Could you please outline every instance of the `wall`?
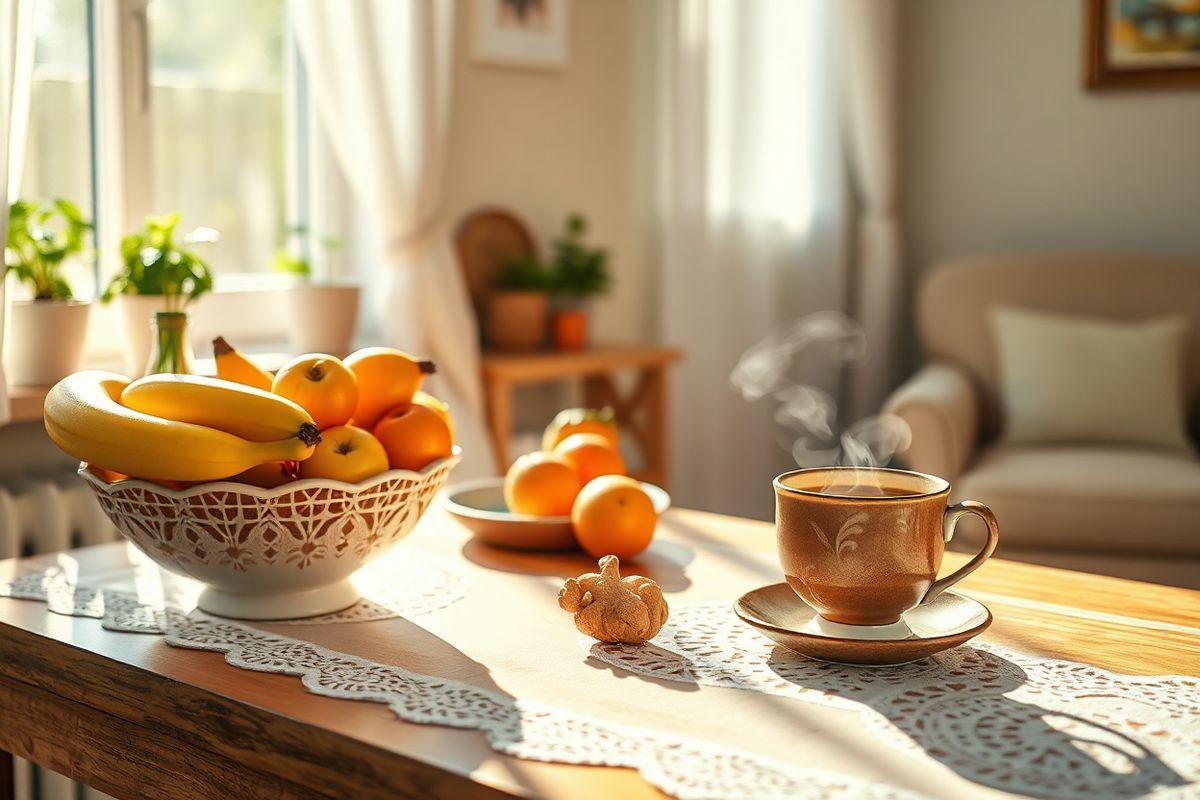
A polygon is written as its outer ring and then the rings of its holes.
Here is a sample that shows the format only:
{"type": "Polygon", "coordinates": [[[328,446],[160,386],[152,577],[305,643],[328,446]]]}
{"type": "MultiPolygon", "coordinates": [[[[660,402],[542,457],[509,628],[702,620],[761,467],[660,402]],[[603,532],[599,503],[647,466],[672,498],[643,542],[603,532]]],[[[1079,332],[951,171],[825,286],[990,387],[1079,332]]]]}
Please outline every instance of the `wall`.
{"type": "Polygon", "coordinates": [[[507,206],[526,218],[542,242],[559,232],[568,211],[581,210],[591,222],[590,241],[609,249],[614,279],[613,292],[595,304],[595,330],[600,339],[639,339],[650,334],[647,275],[643,232],[639,227],[642,198],[635,165],[638,90],[635,79],[636,0],[575,0],[571,4],[569,63],[563,71],[536,71],[476,64],[472,60],[471,22],[473,3],[460,0],[457,18],[454,100],[447,189],[450,220],[456,220],[481,204],[507,206]]]}
{"type": "Polygon", "coordinates": [[[1095,93],[1082,89],[1082,3],[1074,0],[907,0],[903,2],[902,152],[903,200],[909,268],[919,275],[936,259],[955,254],[999,250],[1075,248],[1146,250],[1200,259],[1200,90],[1147,90],[1095,93]]]}

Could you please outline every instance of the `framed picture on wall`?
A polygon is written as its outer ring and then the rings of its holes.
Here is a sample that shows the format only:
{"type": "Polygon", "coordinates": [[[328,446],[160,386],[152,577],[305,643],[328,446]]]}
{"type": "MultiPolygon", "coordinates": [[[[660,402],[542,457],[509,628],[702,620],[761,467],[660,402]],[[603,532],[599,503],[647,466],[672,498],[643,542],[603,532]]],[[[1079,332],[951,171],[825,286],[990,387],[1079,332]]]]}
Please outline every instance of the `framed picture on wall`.
{"type": "Polygon", "coordinates": [[[1196,0],[1085,0],[1085,84],[1090,88],[1153,86],[1200,86],[1200,3],[1196,0]]]}
{"type": "Polygon", "coordinates": [[[566,66],[568,57],[569,0],[474,0],[473,49],[473,60],[480,64],[509,67],[557,70],[566,66]]]}

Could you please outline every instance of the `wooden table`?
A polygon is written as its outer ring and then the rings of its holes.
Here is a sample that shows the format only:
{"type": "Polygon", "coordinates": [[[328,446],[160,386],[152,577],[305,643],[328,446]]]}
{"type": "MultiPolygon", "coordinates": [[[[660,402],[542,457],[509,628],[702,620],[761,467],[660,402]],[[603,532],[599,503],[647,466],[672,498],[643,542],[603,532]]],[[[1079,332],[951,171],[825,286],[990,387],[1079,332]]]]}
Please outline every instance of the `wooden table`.
{"type": "Polygon", "coordinates": [[[643,464],[636,474],[637,478],[667,487],[668,473],[666,367],[683,356],[681,350],[673,347],[642,345],[598,345],[581,352],[542,351],[530,353],[485,352],[482,359],[482,371],[496,470],[502,475],[511,463],[509,440],[513,424],[513,392],[516,385],[571,380],[582,380],[585,405],[590,408],[613,407],[622,430],[631,434],[643,458],[643,464]],[[629,394],[621,394],[613,377],[622,370],[637,373],[637,382],[629,394]]]}
{"type": "MultiPolygon", "coordinates": [[[[172,798],[385,797],[462,798],[486,797],[649,798],[661,796],[630,770],[530,763],[496,755],[475,732],[399,723],[384,706],[308,695],[294,677],[235,670],[216,653],[171,648],[158,636],[105,631],[96,620],[57,616],[35,601],[0,600],[0,747],[120,797],[172,798]]],[[[477,544],[436,508],[400,548],[428,548],[466,569],[472,588],[464,600],[425,617],[322,627],[331,647],[420,671],[498,688],[514,696],[536,698],[552,677],[571,682],[571,702],[644,715],[646,725],[705,701],[740,702],[796,736],[812,736],[818,712],[785,699],[708,686],[684,692],[679,685],[634,677],[585,661],[570,620],[553,602],[561,579],[595,566],[583,555],[544,556],[497,551],[477,544]]],[[[983,638],[1037,654],[1073,659],[1132,674],[1200,674],[1200,592],[993,560],[959,586],[991,607],[996,621],[983,638]]],[[[636,569],[659,580],[671,602],[732,599],[746,589],[778,579],[770,524],[677,509],[664,515],[655,544],[636,569]]],[[[81,549],[62,556],[0,562],[0,580],[65,561],[86,577],[128,562],[125,544],[81,549]]],[[[855,755],[853,724],[830,730],[824,738],[855,755]]],[[[893,764],[862,763],[863,776],[887,780],[893,764]]],[[[962,561],[948,553],[947,570],[962,561]]]]}

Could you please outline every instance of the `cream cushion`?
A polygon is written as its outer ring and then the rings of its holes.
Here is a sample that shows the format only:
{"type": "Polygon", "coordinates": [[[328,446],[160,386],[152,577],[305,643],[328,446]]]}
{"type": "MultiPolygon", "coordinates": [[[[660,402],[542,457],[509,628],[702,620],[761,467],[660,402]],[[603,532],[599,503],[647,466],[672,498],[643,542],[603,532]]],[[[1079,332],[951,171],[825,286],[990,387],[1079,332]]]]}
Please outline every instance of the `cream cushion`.
{"type": "Polygon", "coordinates": [[[993,335],[996,343],[1002,406],[1005,420],[1004,439],[1009,443],[1084,442],[1137,444],[1174,449],[1189,449],[1183,386],[1186,319],[1178,315],[1137,322],[1059,314],[1000,306],[992,310],[993,335]]]}
{"type": "MultiPolygon", "coordinates": [[[[976,464],[953,487],[954,500],[975,499],[990,505],[1000,524],[1000,555],[1007,550],[1046,550],[1147,555],[1200,557],[1200,459],[1190,453],[1111,446],[998,446],[985,449],[976,464]]],[[[971,538],[972,527],[965,518],[962,525],[966,539],[971,538]]]]}

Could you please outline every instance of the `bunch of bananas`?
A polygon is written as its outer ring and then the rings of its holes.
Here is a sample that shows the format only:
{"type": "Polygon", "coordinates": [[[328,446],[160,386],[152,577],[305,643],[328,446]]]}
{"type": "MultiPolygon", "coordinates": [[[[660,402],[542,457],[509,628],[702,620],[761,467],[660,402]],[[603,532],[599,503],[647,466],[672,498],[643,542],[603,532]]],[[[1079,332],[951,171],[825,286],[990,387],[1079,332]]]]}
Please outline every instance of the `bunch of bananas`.
{"type": "Polygon", "coordinates": [[[132,476],[173,481],[210,481],[229,477],[266,462],[303,460],[311,456],[321,436],[310,415],[296,403],[260,389],[224,380],[193,375],[155,374],[133,381],[122,375],[99,371],[82,371],[69,376],[53,387],[47,395],[44,410],[45,427],[55,443],[70,455],[99,468],[132,476]]]}

